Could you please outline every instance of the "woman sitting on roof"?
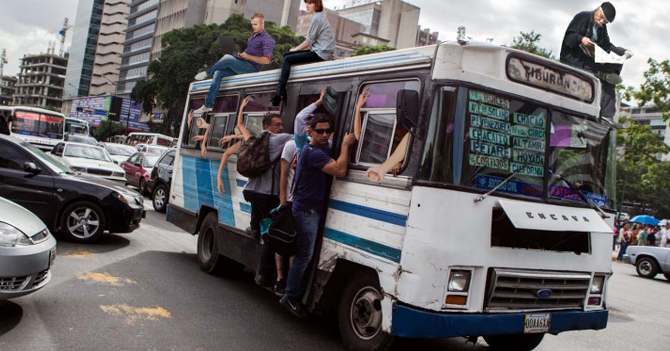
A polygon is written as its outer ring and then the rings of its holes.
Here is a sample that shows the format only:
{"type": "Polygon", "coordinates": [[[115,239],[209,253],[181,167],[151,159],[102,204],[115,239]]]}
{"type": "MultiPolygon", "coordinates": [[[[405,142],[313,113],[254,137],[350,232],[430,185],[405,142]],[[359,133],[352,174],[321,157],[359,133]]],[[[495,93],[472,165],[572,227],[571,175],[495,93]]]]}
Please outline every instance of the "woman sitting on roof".
{"type": "Polygon", "coordinates": [[[329,23],[326,17],[323,13],[323,5],[322,0],[303,0],[306,4],[307,12],[312,15],[311,22],[305,41],[295,48],[284,54],[284,59],[276,95],[270,101],[273,106],[279,106],[282,100],[286,102],[287,98],[286,86],[290,75],[292,65],[318,62],[331,60],[336,46],[335,38],[329,23]],[[305,50],[308,46],[310,50],[305,50]]]}

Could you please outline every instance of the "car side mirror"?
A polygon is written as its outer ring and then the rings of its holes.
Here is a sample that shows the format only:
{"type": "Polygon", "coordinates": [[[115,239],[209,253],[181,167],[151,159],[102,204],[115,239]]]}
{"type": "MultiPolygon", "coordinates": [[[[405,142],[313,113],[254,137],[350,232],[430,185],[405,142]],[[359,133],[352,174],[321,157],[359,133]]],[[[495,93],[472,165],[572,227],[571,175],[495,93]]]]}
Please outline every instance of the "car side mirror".
{"type": "Polygon", "coordinates": [[[397,96],[396,114],[398,119],[398,123],[407,129],[415,137],[417,137],[416,130],[418,126],[419,120],[420,100],[418,92],[413,90],[399,90],[397,96]]]}
{"type": "Polygon", "coordinates": [[[42,171],[41,170],[35,163],[31,162],[25,162],[23,166],[23,170],[28,173],[34,174],[38,174],[42,171]]]}

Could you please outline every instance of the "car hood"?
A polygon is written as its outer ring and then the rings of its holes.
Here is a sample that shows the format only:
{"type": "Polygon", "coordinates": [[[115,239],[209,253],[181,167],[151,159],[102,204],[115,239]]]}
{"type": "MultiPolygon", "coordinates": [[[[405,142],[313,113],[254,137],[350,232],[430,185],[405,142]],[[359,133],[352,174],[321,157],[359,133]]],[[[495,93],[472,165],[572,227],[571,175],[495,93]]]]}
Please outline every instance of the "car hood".
{"type": "Polygon", "coordinates": [[[4,198],[0,197],[0,221],[11,225],[20,230],[28,236],[32,236],[45,229],[46,225],[34,214],[23,207],[15,203],[4,198]]]}
{"type": "Polygon", "coordinates": [[[79,172],[75,174],[61,174],[61,177],[68,180],[79,182],[84,182],[96,186],[100,186],[117,192],[123,194],[127,194],[133,196],[139,196],[139,193],[126,187],[121,185],[117,182],[112,181],[99,177],[79,172]]]}
{"type": "Polygon", "coordinates": [[[85,168],[98,168],[108,170],[115,172],[124,172],[124,170],[119,166],[115,164],[98,160],[94,160],[81,158],[69,157],[64,157],[70,166],[85,168]]]}
{"type": "Polygon", "coordinates": [[[130,156],[118,155],[110,155],[112,159],[118,162],[119,164],[123,162],[127,161],[130,156]]]}

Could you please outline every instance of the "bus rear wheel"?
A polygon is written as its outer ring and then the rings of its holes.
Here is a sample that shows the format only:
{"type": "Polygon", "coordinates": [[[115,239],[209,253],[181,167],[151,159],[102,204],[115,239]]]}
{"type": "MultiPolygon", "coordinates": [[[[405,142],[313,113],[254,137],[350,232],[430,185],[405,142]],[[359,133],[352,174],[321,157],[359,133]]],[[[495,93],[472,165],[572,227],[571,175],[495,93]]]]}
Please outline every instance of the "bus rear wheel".
{"type": "Polygon", "coordinates": [[[505,350],[528,351],[535,349],[541,342],[543,340],[544,334],[515,334],[511,335],[484,336],[484,339],[492,350],[505,350]]]}
{"type": "Polygon", "coordinates": [[[218,253],[218,238],[220,234],[218,228],[218,219],[215,213],[209,213],[205,218],[202,223],[198,237],[197,250],[197,257],[201,269],[209,274],[218,275],[231,275],[238,274],[244,270],[244,265],[243,265],[218,253]]]}
{"type": "Polygon", "coordinates": [[[347,348],[354,351],[385,350],[392,344],[393,337],[382,330],[382,312],[381,303],[383,298],[377,277],[373,273],[362,272],[351,277],[346,284],[340,302],[338,312],[338,324],[341,338],[347,348]]]}

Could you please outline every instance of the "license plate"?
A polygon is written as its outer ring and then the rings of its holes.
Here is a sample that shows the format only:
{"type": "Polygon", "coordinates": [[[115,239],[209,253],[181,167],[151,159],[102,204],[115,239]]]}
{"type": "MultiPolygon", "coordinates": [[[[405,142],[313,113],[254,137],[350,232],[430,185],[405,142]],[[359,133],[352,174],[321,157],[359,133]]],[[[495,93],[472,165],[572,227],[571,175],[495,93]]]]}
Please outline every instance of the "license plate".
{"type": "Polygon", "coordinates": [[[56,247],[55,247],[51,249],[49,255],[49,268],[51,268],[55,260],[56,256],[56,247]]]}
{"type": "Polygon", "coordinates": [[[526,314],[524,324],[524,333],[545,333],[549,331],[551,322],[551,316],[548,312],[544,314],[526,314]]]}

